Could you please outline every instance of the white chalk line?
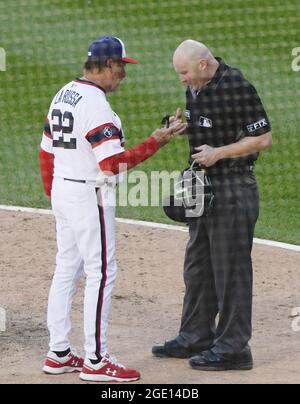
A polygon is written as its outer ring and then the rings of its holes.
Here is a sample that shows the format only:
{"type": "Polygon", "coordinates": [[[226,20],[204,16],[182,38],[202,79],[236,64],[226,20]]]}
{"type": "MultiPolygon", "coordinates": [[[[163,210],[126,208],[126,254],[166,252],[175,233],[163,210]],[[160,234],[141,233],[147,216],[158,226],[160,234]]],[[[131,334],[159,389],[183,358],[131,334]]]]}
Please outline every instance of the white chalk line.
{"type": "MultiPolygon", "coordinates": [[[[158,229],[175,231],[188,232],[187,227],[182,226],[170,225],[158,223],[127,219],[120,218],[116,218],[117,223],[139,226],[158,229]]],[[[300,246],[286,243],[269,240],[254,238],[254,243],[256,244],[285,249],[296,252],[300,252],[300,246]]],[[[38,214],[53,215],[52,210],[32,208],[20,207],[16,206],[0,205],[0,210],[3,210],[15,212],[23,212],[27,213],[38,214]]]]}

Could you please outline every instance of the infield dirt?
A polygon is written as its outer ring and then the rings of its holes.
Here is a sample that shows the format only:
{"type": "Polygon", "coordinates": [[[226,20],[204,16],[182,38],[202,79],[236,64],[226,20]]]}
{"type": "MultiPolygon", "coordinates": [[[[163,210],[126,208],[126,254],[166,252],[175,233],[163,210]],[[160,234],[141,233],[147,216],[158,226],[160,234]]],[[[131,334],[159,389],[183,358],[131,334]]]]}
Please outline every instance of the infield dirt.
{"type": "MultiPolygon", "coordinates": [[[[177,335],[180,320],[184,290],[182,271],[185,248],[188,237],[187,233],[131,225],[117,224],[117,253],[119,270],[111,307],[109,334],[109,350],[125,365],[138,369],[142,374],[142,379],[137,383],[186,384],[296,383],[300,383],[300,333],[292,324],[300,326],[300,321],[292,317],[292,309],[300,306],[300,253],[258,245],[254,245],[253,258],[255,275],[254,298],[253,334],[252,347],[256,366],[251,372],[231,372],[211,373],[195,371],[189,368],[187,360],[154,358],[151,354],[152,345],[177,335]]],[[[54,269],[56,249],[54,217],[45,215],[0,211],[0,306],[6,310],[7,320],[7,331],[0,333],[0,384],[35,383],[82,383],[76,374],[57,376],[45,376],[41,370],[48,347],[48,334],[46,326],[46,314],[48,293],[54,269]]],[[[83,353],[83,278],[74,303],[72,341],[79,353],[83,353]]]]}

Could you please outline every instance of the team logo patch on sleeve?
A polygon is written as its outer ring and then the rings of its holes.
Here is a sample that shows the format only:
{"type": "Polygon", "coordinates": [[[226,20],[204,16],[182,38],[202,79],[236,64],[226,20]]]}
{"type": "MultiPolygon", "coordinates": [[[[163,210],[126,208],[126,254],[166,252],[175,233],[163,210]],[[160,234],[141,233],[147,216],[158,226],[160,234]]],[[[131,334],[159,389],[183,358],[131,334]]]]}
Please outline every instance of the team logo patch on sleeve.
{"type": "Polygon", "coordinates": [[[108,137],[106,138],[111,138],[113,136],[113,132],[111,128],[109,127],[107,127],[103,129],[103,132],[104,136],[108,137]]]}
{"type": "Polygon", "coordinates": [[[268,126],[268,123],[266,118],[263,119],[255,123],[248,125],[247,128],[248,132],[252,133],[261,128],[268,126]]]}

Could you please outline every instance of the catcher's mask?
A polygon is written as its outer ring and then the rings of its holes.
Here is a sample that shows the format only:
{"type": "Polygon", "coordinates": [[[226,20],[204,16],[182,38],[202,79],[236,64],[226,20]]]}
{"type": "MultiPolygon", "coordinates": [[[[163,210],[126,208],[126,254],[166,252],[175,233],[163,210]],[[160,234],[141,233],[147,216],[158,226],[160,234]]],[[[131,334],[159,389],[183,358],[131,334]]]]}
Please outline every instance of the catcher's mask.
{"type": "Polygon", "coordinates": [[[214,196],[211,181],[204,169],[203,171],[195,160],[190,167],[182,172],[178,182],[175,185],[175,195],[170,196],[165,198],[163,202],[163,207],[164,211],[168,217],[175,221],[188,223],[189,219],[196,218],[203,216],[209,216],[212,212],[214,196]]]}

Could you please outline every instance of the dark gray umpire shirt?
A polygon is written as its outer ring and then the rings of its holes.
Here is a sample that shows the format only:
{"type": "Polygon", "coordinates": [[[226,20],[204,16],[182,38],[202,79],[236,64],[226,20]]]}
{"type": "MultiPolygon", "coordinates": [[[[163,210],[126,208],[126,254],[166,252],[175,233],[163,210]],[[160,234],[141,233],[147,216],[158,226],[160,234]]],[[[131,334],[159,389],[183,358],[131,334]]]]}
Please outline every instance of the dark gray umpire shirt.
{"type": "MultiPolygon", "coordinates": [[[[271,131],[270,123],[261,101],[254,87],[247,81],[239,70],[226,65],[221,58],[216,58],[220,65],[213,79],[205,86],[200,91],[196,92],[189,88],[187,90],[187,106],[186,117],[188,125],[188,132],[190,147],[190,155],[196,152],[193,148],[206,144],[213,147],[220,147],[234,143],[247,136],[258,136],[271,131]]],[[[252,166],[258,157],[258,153],[256,154],[234,159],[224,159],[219,161],[213,166],[208,169],[208,174],[215,174],[226,173],[234,170],[233,167],[239,167],[252,166]]]]}
{"type": "MultiPolygon", "coordinates": [[[[215,195],[213,211],[211,215],[193,220],[189,222],[190,238],[187,246],[184,276],[186,288],[180,333],[180,343],[192,346],[213,347],[213,352],[226,353],[239,353],[247,346],[252,334],[252,295],[253,275],[251,253],[254,231],[259,211],[259,197],[255,177],[251,171],[254,164],[258,157],[257,153],[246,157],[222,159],[206,170],[212,181],[213,190],[215,195]],[[219,312],[219,322],[215,331],[215,319],[219,312]]],[[[254,87],[247,81],[239,70],[226,65],[222,59],[217,58],[220,65],[211,81],[198,92],[187,89],[187,107],[186,116],[188,124],[188,133],[191,155],[196,152],[195,147],[206,144],[213,147],[220,147],[235,143],[245,137],[258,136],[271,131],[270,123],[261,101],[254,87]]]]}

